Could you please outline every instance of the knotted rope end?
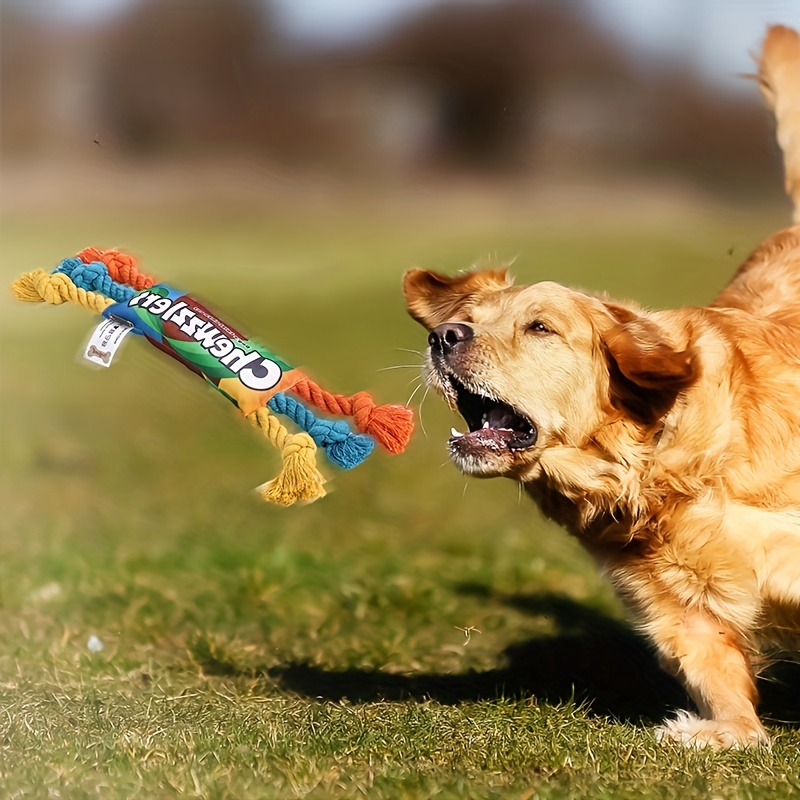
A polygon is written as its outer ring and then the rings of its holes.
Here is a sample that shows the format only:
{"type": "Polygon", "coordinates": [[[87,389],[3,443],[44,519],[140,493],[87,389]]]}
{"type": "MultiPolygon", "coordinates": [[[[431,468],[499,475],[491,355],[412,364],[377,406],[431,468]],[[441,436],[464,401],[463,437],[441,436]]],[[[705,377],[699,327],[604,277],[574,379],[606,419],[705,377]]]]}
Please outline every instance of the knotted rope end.
{"type": "Polygon", "coordinates": [[[375,406],[371,411],[362,429],[367,434],[375,438],[382,447],[392,454],[401,453],[409,443],[414,428],[413,413],[411,409],[398,404],[375,406]]]}
{"type": "Polygon", "coordinates": [[[43,280],[47,280],[50,274],[43,270],[39,269],[34,271],[22,274],[12,283],[11,288],[12,293],[17,300],[28,302],[43,302],[44,299],[37,287],[43,280]]]}
{"type": "Polygon", "coordinates": [[[283,462],[281,472],[273,479],[255,489],[263,499],[269,502],[283,506],[289,506],[295,503],[309,503],[325,496],[324,478],[316,466],[316,446],[309,435],[302,433],[287,436],[282,448],[281,454],[283,462]]]}
{"type": "Polygon", "coordinates": [[[375,441],[371,436],[351,433],[345,439],[335,442],[325,447],[326,454],[331,462],[344,469],[352,469],[360,464],[374,451],[375,441]]]}

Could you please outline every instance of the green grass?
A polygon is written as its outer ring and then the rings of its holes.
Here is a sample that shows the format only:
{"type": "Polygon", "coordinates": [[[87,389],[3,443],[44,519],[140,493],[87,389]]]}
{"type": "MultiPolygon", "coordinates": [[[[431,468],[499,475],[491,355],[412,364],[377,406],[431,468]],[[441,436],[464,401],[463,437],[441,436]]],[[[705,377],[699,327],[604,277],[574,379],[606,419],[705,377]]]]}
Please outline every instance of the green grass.
{"type": "MultiPolygon", "coordinates": [[[[564,533],[545,523],[511,483],[467,481],[446,461],[443,443],[452,418],[433,397],[423,404],[423,425],[405,456],[377,455],[355,472],[332,476],[330,496],[311,506],[286,510],[263,506],[249,490],[275,473],[277,458],[216,394],[139,341],[128,342],[110,370],[94,371],[77,364],[75,355],[94,321],[81,309],[22,306],[4,298],[0,303],[3,364],[0,616],[0,796],[13,798],[148,797],[248,798],[447,797],[457,798],[690,797],[748,798],[800,796],[797,774],[798,729],[773,721],[771,751],[698,753],[654,743],[651,725],[683,700],[680,689],[658,672],[647,649],[625,626],[619,606],[589,560],[564,533]],[[105,644],[100,654],[86,648],[92,634],[105,644]]],[[[556,279],[659,305],[706,301],[758,238],[781,223],[780,215],[705,214],[647,229],[527,226],[517,222],[365,218],[351,214],[304,218],[287,213],[280,218],[172,216],[6,220],[2,241],[2,279],[54,262],[88,244],[117,244],[142,254],[144,267],[195,291],[248,331],[338,391],[372,390],[382,401],[406,401],[418,370],[382,368],[418,362],[425,335],[405,316],[399,290],[401,271],[417,264],[453,271],[488,253],[517,260],[520,280],[556,279]]],[[[766,712],[773,720],[788,714],[791,687],[767,686],[766,712]]]]}

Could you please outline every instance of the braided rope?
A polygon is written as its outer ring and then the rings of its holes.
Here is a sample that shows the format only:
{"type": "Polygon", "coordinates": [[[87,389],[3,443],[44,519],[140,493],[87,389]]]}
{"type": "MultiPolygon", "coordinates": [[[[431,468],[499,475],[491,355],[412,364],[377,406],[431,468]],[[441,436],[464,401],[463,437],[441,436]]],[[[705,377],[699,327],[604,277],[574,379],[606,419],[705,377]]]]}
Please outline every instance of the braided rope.
{"type": "Polygon", "coordinates": [[[67,302],[73,302],[99,314],[114,301],[96,292],[79,287],[64,273],[51,274],[41,270],[37,270],[21,275],[12,285],[11,289],[16,299],[27,302],[42,302],[57,305],[67,302]]]}
{"type": "Polygon", "coordinates": [[[374,449],[374,441],[371,437],[361,434],[353,434],[347,424],[341,420],[332,421],[317,417],[307,408],[285,393],[277,393],[266,404],[274,412],[288,417],[311,436],[317,445],[323,448],[329,459],[339,466],[345,469],[353,468],[364,461],[374,449]]]}
{"type": "Polygon", "coordinates": [[[363,391],[350,396],[332,393],[325,390],[305,375],[301,375],[290,388],[292,392],[313,405],[329,413],[350,416],[358,430],[373,437],[386,449],[392,453],[399,453],[407,446],[413,429],[413,414],[409,408],[399,405],[376,405],[370,395],[363,391]]]}
{"type": "Polygon", "coordinates": [[[134,257],[114,249],[102,250],[89,247],[79,252],[76,257],[85,263],[100,261],[105,265],[112,279],[132,287],[138,291],[152,287],[157,281],[153,278],[139,271],[134,257]]]}
{"type": "Polygon", "coordinates": [[[107,267],[101,262],[97,261],[86,263],[77,258],[67,258],[62,261],[59,267],[54,270],[54,274],[64,274],[70,277],[74,284],[82,289],[97,291],[117,302],[125,302],[131,299],[136,292],[133,288],[117,282],[110,276],[107,267]]]}

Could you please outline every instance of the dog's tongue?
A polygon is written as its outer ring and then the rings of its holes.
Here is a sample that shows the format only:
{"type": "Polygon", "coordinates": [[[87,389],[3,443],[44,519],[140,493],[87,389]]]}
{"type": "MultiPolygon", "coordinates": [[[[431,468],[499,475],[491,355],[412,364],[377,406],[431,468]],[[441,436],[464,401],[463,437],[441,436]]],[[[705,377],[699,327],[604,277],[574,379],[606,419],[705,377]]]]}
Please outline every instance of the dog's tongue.
{"type": "Polygon", "coordinates": [[[508,449],[516,435],[514,431],[508,428],[500,428],[492,427],[490,423],[490,426],[465,434],[465,438],[471,439],[473,444],[495,450],[508,449]]]}
{"type": "MultiPolygon", "coordinates": [[[[450,441],[456,440],[463,445],[478,448],[484,448],[495,451],[524,449],[535,444],[537,436],[535,430],[518,431],[508,427],[493,427],[489,419],[481,429],[461,434],[454,430],[450,441]]],[[[509,426],[514,420],[513,415],[507,415],[502,421],[509,426]]]]}

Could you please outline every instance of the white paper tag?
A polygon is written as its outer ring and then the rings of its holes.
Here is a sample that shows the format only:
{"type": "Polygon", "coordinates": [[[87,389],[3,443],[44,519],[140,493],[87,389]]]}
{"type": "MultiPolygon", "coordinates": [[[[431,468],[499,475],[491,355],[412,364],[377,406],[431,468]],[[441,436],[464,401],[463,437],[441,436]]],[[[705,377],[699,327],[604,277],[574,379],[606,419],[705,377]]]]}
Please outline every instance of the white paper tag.
{"type": "Polygon", "coordinates": [[[88,342],[83,356],[86,360],[104,367],[109,367],[116,352],[124,338],[132,329],[131,325],[116,318],[112,317],[104,319],[93,332],[88,342]]]}

